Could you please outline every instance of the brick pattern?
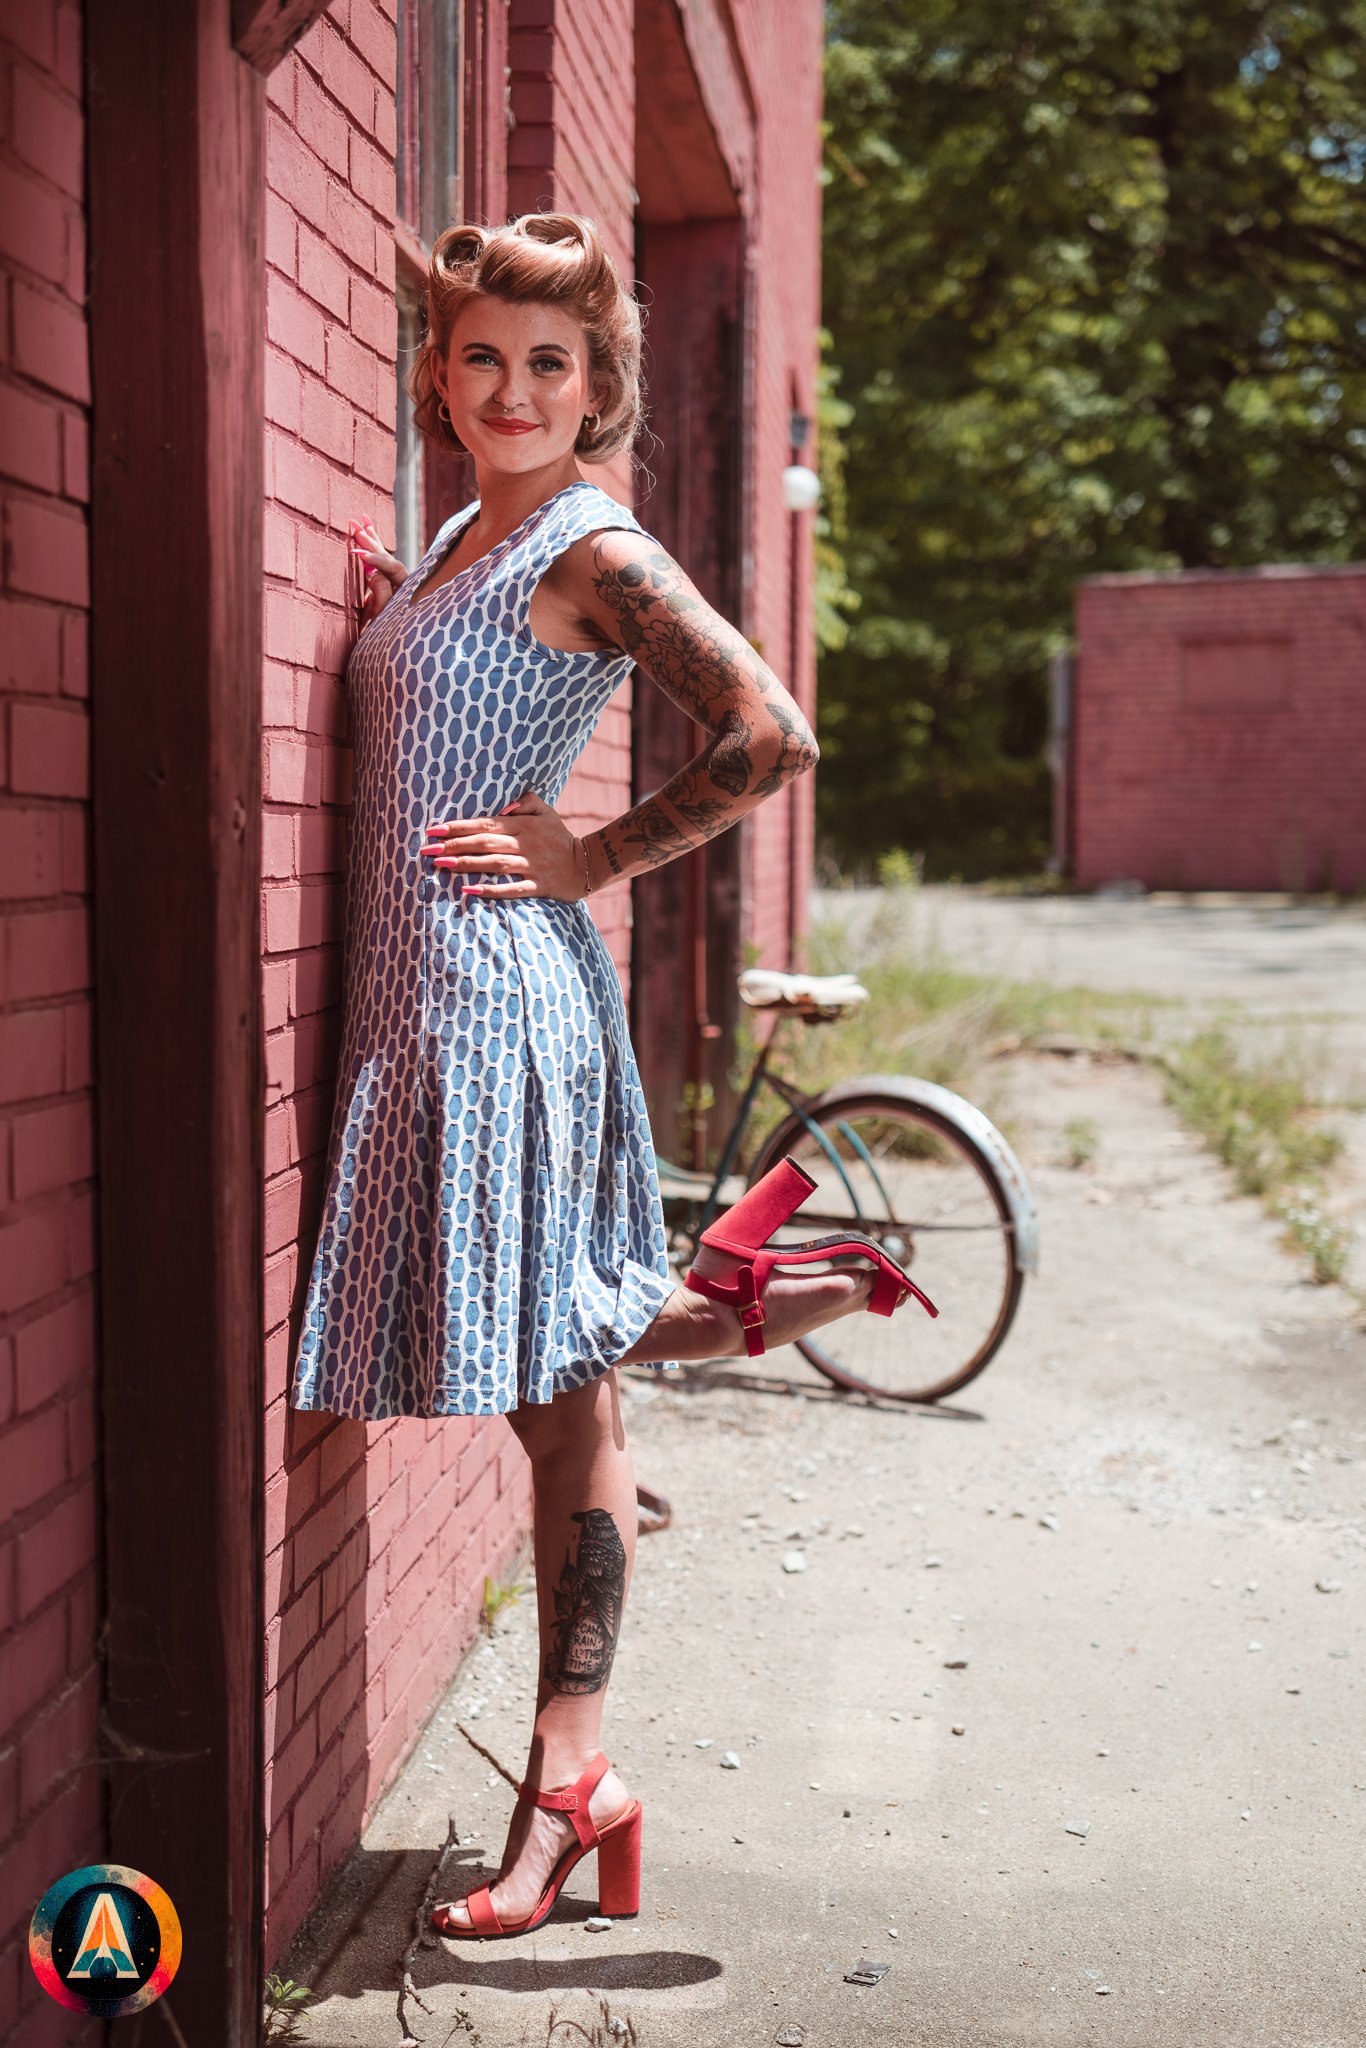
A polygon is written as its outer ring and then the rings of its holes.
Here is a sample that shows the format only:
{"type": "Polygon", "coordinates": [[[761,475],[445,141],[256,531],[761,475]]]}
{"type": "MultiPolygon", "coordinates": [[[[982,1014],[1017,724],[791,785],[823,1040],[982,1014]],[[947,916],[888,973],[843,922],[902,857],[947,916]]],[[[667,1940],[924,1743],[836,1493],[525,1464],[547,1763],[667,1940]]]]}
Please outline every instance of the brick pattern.
{"type": "MultiPolygon", "coordinates": [[[[530,1504],[522,1457],[504,1423],[406,1422],[371,1428],[286,1412],[287,1379],[320,1188],[335,1063],[348,750],[340,676],[350,635],[341,602],[347,516],[370,512],[388,532],[393,471],[392,29],[360,0],[320,20],[272,79],[269,93],[267,531],[263,932],[268,1069],[268,1912],[267,1955],[279,1955],[410,1751],[472,1633],[484,1574],[496,1575],[524,1536],[530,1504]]],[[[762,92],[756,141],[729,137],[757,244],[756,634],[809,712],[815,684],[808,647],[789,655],[789,519],[779,497],[794,392],[811,413],[818,304],[820,13],[815,1],[749,0],[735,9],[750,84],[762,92]]],[[[509,213],[561,207],[596,219],[624,276],[632,277],[634,69],[632,0],[510,0],[507,43],[512,125],[506,170],[509,213]]],[[[751,934],[770,957],[787,958],[789,807],[800,807],[802,862],[809,858],[811,778],[756,814],[751,934]]],[[[577,830],[617,815],[631,803],[631,691],[618,694],[570,780],[563,807],[577,830]]],[[[717,67],[712,104],[738,104],[734,57],[712,0],[690,7],[696,61],[717,67]]],[[[607,889],[592,907],[625,980],[629,961],[631,892],[607,889]]],[[[599,473],[625,504],[632,501],[629,459],[599,473]]],[[[800,537],[800,617],[809,605],[809,519],[800,537]]]]}
{"type": "MultiPolygon", "coordinates": [[[[820,143],[822,19],[814,0],[740,0],[730,9],[742,71],[737,71],[725,13],[713,0],[692,0],[684,15],[692,60],[705,75],[708,103],[722,111],[722,144],[742,192],[756,265],[756,412],[750,428],[754,476],[755,638],[814,724],[815,670],[810,635],[812,514],[796,522],[798,647],[791,648],[789,564],[794,541],[792,518],[782,507],[780,477],[788,458],[792,405],[813,416],[820,297],[820,143]],[[736,80],[748,77],[749,100],[736,80]]],[[[509,49],[511,103],[516,124],[509,150],[509,206],[513,213],[557,207],[596,219],[624,276],[632,276],[632,140],[637,83],[630,0],[511,0],[509,49]]],[[[745,937],[767,964],[786,964],[790,948],[789,855],[795,832],[798,950],[811,874],[815,781],[809,774],[751,816],[742,828],[751,837],[745,937]]],[[[568,786],[565,805],[590,825],[614,816],[629,803],[630,689],[616,699],[568,786]]],[[[625,979],[628,970],[629,894],[610,888],[593,908],[625,979]]],[[[629,468],[603,481],[630,503],[629,468]]],[[[805,453],[814,464],[814,436],[805,453]]]]}
{"type": "Polygon", "coordinates": [[[279,1957],[412,1747],[476,1629],[484,1575],[498,1576],[524,1539],[530,1511],[523,1457],[504,1424],[448,1420],[369,1427],[287,1409],[290,1364],[320,1209],[338,1041],[350,750],[343,670],[355,628],[347,615],[347,520],[369,514],[386,536],[393,533],[397,325],[394,295],[394,7],[343,0],[316,23],[269,79],[266,144],[267,293],[264,554],[262,954],[266,1041],[267,1681],[266,1715],[267,1957],[279,1957]]]}
{"type": "MultiPolygon", "coordinates": [[[[357,40],[358,0],[318,23],[271,80],[268,174],[268,387],[263,929],[268,1070],[268,1790],[268,1955],[279,1955],[408,1753],[471,1636],[485,1572],[495,1576],[524,1535],[530,1505],[523,1460],[504,1424],[442,1421],[369,1428],[286,1413],[287,1379],[307,1257],[318,1213],[335,1060],[348,754],[340,676],[349,637],[341,600],[347,517],[368,512],[388,531],[393,448],[392,213],[392,36],[357,40]]],[[[633,11],[629,0],[513,0],[509,15],[509,212],[561,207],[596,218],[625,277],[632,276],[633,11]]],[[[620,692],[572,776],[563,807],[576,829],[616,816],[631,803],[630,690],[620,692]]],[[[629,961],[630,892],[607,890],[593,907],[624,979],[629,961]]],[[[631,501],[628,461],[599,473],[625,504],[631,501]]]]}
{"type": "Polygon", "coordinates": [[[45,1998],[27,1962],[27,1921],[47,1884],[103,1849],[95,1748],[99,1690],[96,1644],[97,1510],[89,835],[88,574],[88,453],[90,382],[86,312],[82,19],[78,6],[31,0],[0,18],[0,521],[4,524],[0,593],[0,1328],[0,2043],[49,2044],[86,2039],[89,2025],[45,1998]]]}
{"type": "Polygon", "coordinates": [[[1366,565],[1324,569],[1302,568],[1097,577],[1079,585],[1075,610],[1078,648],[1074,764],[1075,874],[1085,887],[1131,876],[1152,887],[1261,889],[1360,888],[1366,880],[1366,680],[1366,565]]]}
{"type": "MultiPolygon", "coordinates": [[[[368,512],[389,531],[395,450],[394,0],[337,0],[270,78],[267,95],[262,947],[267,1048],[267,1957],[277,1958],[411,1749],[474,1630],[484,1574],[499,1575],[524,1537],[530,1505],[523,1458],[502,1422],[401,1422],[373,1428],[288,1412],[287,1379],[307,1251],[316,1224],[336,1052],[349,753],[342,673],[352,628],[345,611],[346,520],[368,512]]],[[[4,537],[0,693],[0,841],[5,893],[0,981],[0,1731],[0,2047],[84,2040],[81,2022],[38,1994],[23,1947],[31,1906],[55,1873],[102,1852],[95,1750],[98,1701],[88,833],[87,624],[88,419],[81,20],[76,0],[34,0],[5,10],[0,39],[0,512],[4,537]]],[[[733,9],[748,70],[770,109],[750,204],[759,241],[758,630],[781,673],[787,616],[786,519],[776,498],[794,376],[808,410],[816,304],[816,140],[820,30],[815,0],[743,0],[733,9]]],[[[634,84],[631,0],[510,0],[509,210],[557,205],[594,215],[630,277],[634,84]]],[[[630,693],[621,692],[572,778],[565,807],[579,828],[625,809],[630,797],[630,693]]],[[[784,932],[786,833],[783,798],[761,811],[755,933],[776,945],[784,932]]],[[[612,890],[594,907],[623,974],[629,954],[629,891],[612,890]]],[[[699,48],[725,53],[716,10],[698,0],[699,48]]],[[[629,463],[602,476],[629,503],[629,463]]],[[[808,706],[812,679],[799,658],[793,685],[808,706]]]]}
{"type": "MultiPolygon", "coordinates": [[[[781,475],[790,458],[790,417],[794,407],[813,418],[820,300],[820,118],[822,102],[822,15],[815,0],[747,0],[729,10],[756,110],[753,186],[747,205],[755,279],[755,416],[750,424],[753,482],[754,634],[764,656],[815,726],[816,675],[811,630],[813,513],[792,516],[782,504],[781,475]],[[792,648],[790,569],[796,545],[798,645],[792,648]]],[[[751,894],[746,935],[762,964],[785,967],[791,941],[800,965],[814,842],[814,804],[816,769],[759,808],[749,819],[751,894]]],[[[710,18],[720,10],[695,0],[686,10],[694,62],[715,50],[718,64],[725,41],[710,18]]],[[[815,466],[814,426],[803,459],[815,466]]],[[[726,90],[720,81],[711,102],[725,104],[726,90]]]]}
{"type": "MultiPolygon", "coordinates": [[[[509,92],[514,124],[508,140],[508,205],[510,217],[533,211],[559,210],[586,215],[597,223],[612,258],[628,285],[633,277],[633,147],[634,117],[633,6],[623,0],[511,0],[508,46],[509,92]]],[[[560,808],[574,831],[582,833],[619,815],[631,805],[631,713],[633,682],[617,694],[569,779],[560,808]]],[[[629,993],[631,894],[628,886],[616,885],[592,899],[591,909],[629,993]]],[[[628,506],[634,503],[628,457],[591,469],[593,479],[628,506]]]]}

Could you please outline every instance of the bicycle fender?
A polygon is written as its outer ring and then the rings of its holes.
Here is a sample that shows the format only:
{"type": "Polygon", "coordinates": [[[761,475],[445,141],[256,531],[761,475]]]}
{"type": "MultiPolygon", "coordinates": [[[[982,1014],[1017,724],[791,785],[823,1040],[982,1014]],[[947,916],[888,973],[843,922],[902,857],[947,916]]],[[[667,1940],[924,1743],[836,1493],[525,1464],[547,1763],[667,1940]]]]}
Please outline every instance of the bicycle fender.
{"type": "Polygon", "coordinates": [[[954,1126],[985,1158],[998,1177],[1010,1213],[1015,1266],[1028,1276],[1038,1272],[1039,1234],[1037,1211],[1024,1171],[1004,1136],[984,1113],[965,1098],[939,1084],[909,1076],[873,1074],[846,1079],[803,1103],[808,1112],[838,1105],[841,1098],[864,1093],[884,1094],[933,1111],[954,1126]]]}

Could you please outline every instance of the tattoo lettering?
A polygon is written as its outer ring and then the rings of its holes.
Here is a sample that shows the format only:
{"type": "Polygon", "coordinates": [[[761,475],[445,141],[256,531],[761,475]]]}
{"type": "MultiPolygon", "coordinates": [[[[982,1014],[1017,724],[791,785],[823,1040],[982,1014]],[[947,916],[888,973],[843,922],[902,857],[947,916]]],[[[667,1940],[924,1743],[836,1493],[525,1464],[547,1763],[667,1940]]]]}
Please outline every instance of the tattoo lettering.
{"type": "Polygon", "coordinates": [[[614,1655],[624,1604],[627,1562],[626,1553],[610,1511],[594,1508],[572,1516],[581,1526],[575,1558],[567,1554],[554,1598],[558,1629],[555,1641],[546,1659],[544,1676],[555,1691],[568,1695],[592,1693],[606,1686],[614,1655]]]}

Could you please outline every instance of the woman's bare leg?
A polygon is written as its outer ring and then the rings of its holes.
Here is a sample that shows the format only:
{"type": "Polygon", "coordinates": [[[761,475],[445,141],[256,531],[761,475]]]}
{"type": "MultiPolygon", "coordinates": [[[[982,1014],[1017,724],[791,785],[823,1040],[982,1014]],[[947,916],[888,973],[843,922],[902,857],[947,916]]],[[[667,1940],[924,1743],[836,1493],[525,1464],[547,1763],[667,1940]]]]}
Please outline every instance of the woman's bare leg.
{"type": "MultiPolygon", "coordinates": [[[[633,1562],[637,1520],[634,1472],[622,1420],[615,1368],[584,1387],[560,1393],[548,1404],[527,1404],[507,1416],[533,1467],[535,1565],[541,1666],[526,1781],[544,1790],[572,1784],[599,1750],[605,1696],[633,1562]]],[[[566,1815],[516,1804],[498,1879],[491,1889],[494,1908],[504,1922],[524,1917],[534,1908],[556,1860],[577,1837],[566,1815]]],[[[625,1808],[631,1797],[616,1771],[609,1771],[592,1794],[589,1813],[601,1825],[625,1808]]],[[[464,1907],[457,1901],[443,1909],[452,1927],[469,1926],[464,1907]]]]}
{"type": "MultiPolygon", "coordinates": [[[[542,1789],[572,1784],[600,1748],[603,1707],[634,1557],[637,1518],[634,1473],[621,1416],[615,1367],[588,1385],[512,1411],[507,1418],[532,1463],[540,1664],[535,1721],[525,1778],[542,1789]]],[[[745,1356],[742,1325],[731,1306],[679,1286],[620,1364],[745,1356]]],[[[821,1275],[773,1274],[764,1293],[768,1349],[865,1305],[875,1284],[872,1269],[862,1263],[821,1275]]],[[[566,1816],[516,1804],[498,1879],[492,1887],[493,1906],[505,1922],[525,1917],[535,1906],[554,1864],[576,1836],[566,1816]]],[[[630,1797],[618,1773],[609,1770],[592,1795],[590,1813],[601,1826],[625,1808],[630,1797]]],[[[703,1245],[693,1261],[699,1272],[730,1283],[738,1261],[703,1245]]],[[[470,1925],[461,1901],[437,1908],[454,1929],[470,1925]]]]}

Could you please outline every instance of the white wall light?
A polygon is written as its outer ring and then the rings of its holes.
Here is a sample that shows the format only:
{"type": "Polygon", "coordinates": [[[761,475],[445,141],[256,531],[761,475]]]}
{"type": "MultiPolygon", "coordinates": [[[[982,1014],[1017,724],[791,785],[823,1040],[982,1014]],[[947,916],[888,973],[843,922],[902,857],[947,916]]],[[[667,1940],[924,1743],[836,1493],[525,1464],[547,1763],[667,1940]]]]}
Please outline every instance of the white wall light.
{"type": "Polygon", "coordinates": [[[785,467],[782,473],[783,506],[790,512],[799,512],[812,509],[819,503],[821,495],[820,479],[816,472],[806,465],[793,463],[785,467]]]}

